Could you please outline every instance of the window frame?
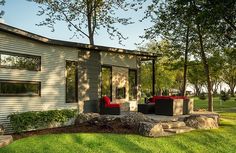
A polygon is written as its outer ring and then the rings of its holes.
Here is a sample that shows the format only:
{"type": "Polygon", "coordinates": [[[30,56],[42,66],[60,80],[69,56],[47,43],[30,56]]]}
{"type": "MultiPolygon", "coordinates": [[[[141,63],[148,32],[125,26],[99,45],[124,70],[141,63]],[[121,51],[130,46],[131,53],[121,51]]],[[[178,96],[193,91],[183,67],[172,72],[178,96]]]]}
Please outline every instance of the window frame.
{"type": "Polygon", "coordinates": [[[23,70],[32,71],[41,71],[41,56],[35,55],[31,55],[27,54],[17,53],[2,51],[0,49],[0,68],[13,69],[23,70]],[[36,70],[30,70],[26,68],[18,68],[14,66],[9,66],[1,65],[1,54],[13,56],[23,57],[30,58],[39,58],[39,62],[36,70]]]}
{"type": "Polygon", "coordinates": [[[0,83],[2,82],[5,83],[17,83],[15,84],[23,83],[21,84],[25,83],[30,84],[34,84],[38,85],[38,93],[37,95],[27,94],[2,94],[1,91],[1,87],[0,90],[0,97],[41,97],[41,82],[39,81],[29,81],[13,80],[2,80],[1,78],[0,83]]]}
{"type": "Polygon", "coordinates": [[[70,103],[78,103],[78,61],[74,60],[66,60],[65,63],[65,69],[66,75],[67,73],[67,62],[74,62],[76,63],[75,78],[75,101],[67,101],[68,96],[67,91],[67,83],[68,85],[67,80],[67,75],[65,77],[65,102],[69,104],[70,103]]]}

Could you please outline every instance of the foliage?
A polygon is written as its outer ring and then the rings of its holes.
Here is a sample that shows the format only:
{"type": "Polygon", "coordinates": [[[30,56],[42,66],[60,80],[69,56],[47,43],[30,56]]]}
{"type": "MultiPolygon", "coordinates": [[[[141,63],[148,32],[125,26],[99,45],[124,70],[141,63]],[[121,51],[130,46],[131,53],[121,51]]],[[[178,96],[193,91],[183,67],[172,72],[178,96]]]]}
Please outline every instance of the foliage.
{"type": "Polygon", "coordinates": [[[228,93],[224,91],[221,91],[220,95],[220,99],[224,101],[231,99],[230,98],[228,93]]]}
{"type": "MultiPolygon", "coordinates": [[[[142,50],[146,50],[150,52],[156,53],[161,55],[157,60],[155,64],[156,64],[156,75],[155,73],[156,79],[156,84],[155,88],[157,92],[156,94],[160,95],[163,91],[167,91],[171,89],[176,89],[176,86],[178,86],[179,72],[176,67],[177,63],[178,63],[178,59],[174,59],[172,55],[171,56],[170,50],[172,49],[171,46],[170,42],[166,40],[162,40],[164,41],[158,42],[153,41],[138,49],[142,50]],[[170,58],[173,58],[173,59],[170,60],[170,58]]],[[[152,85],[152,63],[147,61],[144,62],[142,62],[141,69],[141,82],[142,92],[149,93],[151,93],[152,85]]]]}
{"type": "Polygon", "coordinates": [[[223,56],[225,62],[223,68],[223,81],[230,87],[231,95],[232,96],[234,96],[234,92],[236,85],[236,48],[228,48],[226,49],[225,50],[223,56]]]}
{"type": "Polygon", "coordinates": [[[223,46],[232,46],[233,41],[233,37],[230,37],[230,39],[224,39],[226,38],[224,33],[228,32],[232,36],[236,33],[231,29],[234,29],[235,17],[235,8],[236,2],[231,0],[224,2],[220,2],[219,0],[213,1],[204,1],[198,0],[194,1],[190,0],[171,0],[169,1],[166,0],[162,1],[154,1],[147,7],[145,19],[150,18],[154,25],[146,29],[145,33],[144,38],[149,39],[153,39],[164,38],[171,41],[172,46],[182,51],[185,45],[185,61],[184,68],[186,73],[186,57],[188,50],[196,54],[198,59],[199,56],[203,65],[204,75],[206,79],[208,93],[209,111],[213,111],[212,88],[217,87],[220,81],[217,77],[213,78],[214,74],[219,69],[212,69],[208,59],[215,55],[213,51],[219,51],[223,49],[223,46]],[[226,12],[222,12],[222,9],[218,6],[222,6],[222,8],[230,8],[226,12]]]}
{"type": "Polygon", "coordinates": [[[206,95],[203,91],[202,93],[200,93],[199,97],[198,95],[199,99],[204,100],[206,99],[206,95]]]}
{"type": "MultiPolygon", "coordinates": [[[[0,10],[0,17],[1,19],[4,14],[4,11],[2,10],[0,10]]],[[[5,0],[0,0],[0,6],[5,4],[5,0]]]]}
{"type": "Polygon", "coordinates": [[[18,133],[20,133],[26,130],[41,128],[46,127],[50,124],[56,122],[63,123],[74,117],[75,117],[77,110],[73,110],[65,109],[63,110],[58,110],[40,111],[34,111],[19,113],[14,113],[8,116],[9,119],[14,131],[18,133]]]}
{"type": "Polygon", "coordinates": [[[133,23],[130,17],[126,16],[120,16],[116,15],[117,11],[127,11],[129,7],[137,11],[141,6],[141,0],[135,0],[131,3],[124,0],[64,0],[55,0],[51,1],[47,0],[27,0],[29,1],[33,1],[40,4],[40,10],[38,14],[39,16],[46,15],[46,19],[39,24],[40,26],[44,25],[50,27],[54,31],[54,26],[58,21],[62,21],[67,23],[69,30],[74,31],[74,36],[79,37],[77,36],[88,37],[90,44],[94,45],[94,36],[101,28],[106,29],[111,39],[118,37],[120,44],[123,39],[127,39],[119,31],[117,27],[115,27],[116,24],[120,24],[125,25],[133,23]]]}

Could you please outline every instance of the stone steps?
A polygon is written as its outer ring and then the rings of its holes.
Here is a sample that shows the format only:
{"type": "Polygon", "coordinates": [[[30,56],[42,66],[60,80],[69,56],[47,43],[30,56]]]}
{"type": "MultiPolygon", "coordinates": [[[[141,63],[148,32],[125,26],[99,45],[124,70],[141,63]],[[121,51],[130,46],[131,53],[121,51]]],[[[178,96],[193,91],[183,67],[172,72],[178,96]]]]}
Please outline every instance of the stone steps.
{"type": "Polygon", "coordinates": [[[175,134],[189,132],[195,129],[192,128],[187,126],[186,126],[185,122],[181,121],[176,121],[172,122],[166,122],[162,123],[162,125],[164,132],[171,134],[175,134]]]}
{"type": "Polygon", "coordinates": [[[1,148],[8,145],[13,142],[13,139],[11,135],[0,135],[0,148],[1,148]]]}
{"type": "Polygon", "coordinates": [[[172,128],[168,129],[164,129],[165,132],[168,132],[176,134],[188,132],[195,130],[194,129],[190,127],[185,126],[185,127],[172,128]]]}
{"type": "Polygon", "coordinates": [[[176,121],[174,122],[168,122],[162,123],[162,124],[163,129],[170,129],[174,128],[185,127],[186,126],[185,122],[180,121],[176,121]]]}

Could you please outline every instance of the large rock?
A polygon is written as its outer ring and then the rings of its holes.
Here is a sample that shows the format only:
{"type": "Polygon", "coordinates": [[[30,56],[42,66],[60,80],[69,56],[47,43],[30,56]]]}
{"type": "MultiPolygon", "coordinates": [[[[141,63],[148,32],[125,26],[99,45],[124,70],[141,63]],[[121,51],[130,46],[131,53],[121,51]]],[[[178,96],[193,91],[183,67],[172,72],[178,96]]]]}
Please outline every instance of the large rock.
{"type": "Polygon", "coordinates": [[[4,126],[0,124],[0,135],[3,135],[5,130],[4,126]]]}
{"type": "Polygon", "coordinates": [[[139,134],[144,136],[151,137],[157,137],[162,136],[164,135],[164,131],[162,127],[161,123],[156,123],[144,122],[140,122],[139,125],[139,129],[138,127],[139,134]]]}
{"type": "Polygon", "coordinates": [[[13,142],[13,137],[10,135],[3,135],[1,136],[0,134],[0,148],[4,147],[8,145],[13,142]]]}
{"type": "Polygon", "coordinates": [[[100,116],[100,114],[96,113],[82,113],[78,114],[78,115],[75,121],[75,125],[81,124],[87,122],[88,122],[94,119],[95,118],[101,117],[100,116]]]}
{"type": "Polygon", "coordinates": [[[187,126],[198,129],[211,129],[218,128],[218,124],[217,119],[213,119],[212,117],[208,117],[203,115],[192,115],[194,116],[190,116],[186,118],[185,117],[185,122],[187,126]]]}
{"type": "Polygon", "coordinates": [[[126,115],[122,117],[121,116],[121,121],[124,127],[125,126],[131,128],[133,128],[138,129],[140,122],[151,122],[149,123],[153,122],[153,120],[149,118],[145,115],[141,113],[137,112],[131,112],[126,115]]]}

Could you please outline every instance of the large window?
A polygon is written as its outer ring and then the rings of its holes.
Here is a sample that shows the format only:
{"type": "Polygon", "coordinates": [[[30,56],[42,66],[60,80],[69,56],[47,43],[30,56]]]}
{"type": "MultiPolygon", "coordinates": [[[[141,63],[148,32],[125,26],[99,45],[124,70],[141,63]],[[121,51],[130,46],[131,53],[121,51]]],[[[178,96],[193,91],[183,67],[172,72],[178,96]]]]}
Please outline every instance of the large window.
{"type": "Polygon", "coordinates": [[[111,100],[112,98],[112,67],[106,66],[102,66],[102,88],[101,93],[102,91],[102,96],[108,96],[111,100]]]}
{"type": "Polygon", "coordinates": [[[4,80],[0,80],[0,96],[40,96],[41,93],[40,92],[41,85],[40,82],[26,81],[14,81],[4,80]]]}
{"type": "Polygon", "coordinates": [[[129,99],[132,100],[136,100],[137,98],[137,71],[135,70],[129,70],[129,99]]]}
{"type": "Polygon", "coordinates": [[[41,57],[39,56],[35,56],[23,54],[14,53],[4,52],[0,51],[0,67],[5,68],[17,69],[21,69],[33,71],[40,71],[41,69],[41,57]]]}
{"type": "Polygon", "coordinates": [[[66,102],[69,103],[74,103],[78,102],[78,72],[77,65],[78,67],[78,62],[74,61],[66,61],[66,102]]]}

